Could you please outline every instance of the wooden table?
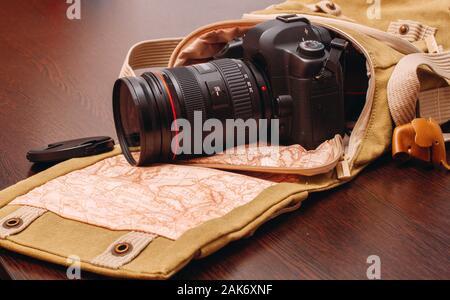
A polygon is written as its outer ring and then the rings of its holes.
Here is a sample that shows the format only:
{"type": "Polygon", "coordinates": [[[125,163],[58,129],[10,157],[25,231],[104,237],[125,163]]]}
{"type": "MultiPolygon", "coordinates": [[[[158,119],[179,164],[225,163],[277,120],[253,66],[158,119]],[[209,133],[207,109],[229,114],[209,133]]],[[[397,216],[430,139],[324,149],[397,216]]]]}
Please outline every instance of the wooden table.
{"type": "MultiPolygon", "coordinates": [[[[229,1],[209,0],[181,1],[109,0],[81,1],[81,20],[67,20],[66,15],[67,5],[65,0],[16,0],[1,2],[0,13],[0,187],[2,189],[39,171],[39,167],[32,166],[25,158],[26,151],[53,141],[96,135],[115,135],[111,110],[111,89],[129,46],[138,41],[152,38],[182,36],[201,25],[224,19],[238,18],[243,12],[251,11],[271,4],[274,0],[251,0],[229,1]]],[[[208,258],[193,262],[175,276],[179,279],[365,279],[368,265],[366,260],[369,255],[378,255],[381,260],[381,274],[383,279],[400,278],[408,279],[431,278],[449,279],[450,175],[416,165],[409,165],[399,168],[386,155],[363,172],[355,181],[333,191],[312,195],[300,210],[280,217],[263,226],[252,238],[235,242],[208,258]]],[[[0,249],[0,278],[25,279],[66,279],[64,268],[5,251],[0,249]]],[[[101,278],[96,275],[83,273],[83,278],[101,278]]]]}

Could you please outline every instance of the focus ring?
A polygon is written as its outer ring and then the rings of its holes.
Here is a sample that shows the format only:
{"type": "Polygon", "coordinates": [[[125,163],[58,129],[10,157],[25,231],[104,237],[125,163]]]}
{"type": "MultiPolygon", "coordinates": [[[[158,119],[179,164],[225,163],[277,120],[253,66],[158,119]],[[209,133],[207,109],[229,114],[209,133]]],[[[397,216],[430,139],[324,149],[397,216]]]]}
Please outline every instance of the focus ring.
{"type": "Polygon", "coordinates": [[[173,74],[173,75],[177,80],[179,84],[182,94],[184,100],[184,104],[186,112],[187,118],[190,122],[194,122],[194,111],[201,111],[203,120],[206,115],[205,100],[201,92],[201,89],[197,80],[194,74],[187,68],[182,68],[176,68],[168,69],[167,71],[173,74]]]}
{"type": "Polygon", "coordinates": [[[248,86],[241,69],[236,62],[230,59],[222,59],[211,62],[216,65],[221,72],[226,82],[229,89],[231,99],[233,104],[234,114],[234,119],[242,119],[246,120],[253,117],[253,113],[251,97],[248,86]]]}

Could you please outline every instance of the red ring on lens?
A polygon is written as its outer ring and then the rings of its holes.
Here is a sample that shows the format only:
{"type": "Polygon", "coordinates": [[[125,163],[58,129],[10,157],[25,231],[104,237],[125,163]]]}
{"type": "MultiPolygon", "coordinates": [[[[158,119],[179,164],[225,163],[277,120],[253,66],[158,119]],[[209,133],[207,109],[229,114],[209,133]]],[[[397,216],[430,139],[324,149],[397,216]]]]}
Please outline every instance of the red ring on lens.
{"type": "Polygon", "coordinates": [[[176,153],[178,149],[178,144],[179,140],[178,139],[178,135],[179,131],[177,123],[177,115],[173,98],[169,88],[164,77],[159,73],[156,73],[156,74],[160,79],[167,93],[171,107],[172,113],[172,115],[174,119],[174,123],[176,130],[175,129],[176,148],[173,154],[173,158],[171,159],[175,159],[176,157],[176,153]]]}

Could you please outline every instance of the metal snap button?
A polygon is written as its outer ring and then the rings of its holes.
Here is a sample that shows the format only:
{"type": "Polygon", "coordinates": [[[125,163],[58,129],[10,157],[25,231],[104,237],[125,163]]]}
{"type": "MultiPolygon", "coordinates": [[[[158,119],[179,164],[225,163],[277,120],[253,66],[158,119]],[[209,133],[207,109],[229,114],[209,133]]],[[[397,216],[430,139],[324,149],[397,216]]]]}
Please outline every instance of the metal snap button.
{"type": "Polygon", "coordinates": [[[399,33],[402,35],[404,35],[408,33],[409,31],[409,26],[406,24],[404,24],[400,26],[399,29],[399,33]]]}
{"type": "Polygon", "coordinates": [[[11,218],[7,220],[3,223],[3,227],[7,229],[16,228],[22,225],[23,224],[23,220],[21,218],[17,217],[15,218],[11,218]]]}
{"type": "Polygon", "coordinates": [[[335,10],[336,8],[335,4],[332,2],[328,2],[327,4],[326,2],[326,7],[331,10],[335,10]]]}
{"type": "Polygon", "coordinates": [[[125,255],[131,251],[133,247],[132,246],[131,244],[126,242],[116,244],[113,248],[113,255],[120,256],[121,256],[125,255]]]}

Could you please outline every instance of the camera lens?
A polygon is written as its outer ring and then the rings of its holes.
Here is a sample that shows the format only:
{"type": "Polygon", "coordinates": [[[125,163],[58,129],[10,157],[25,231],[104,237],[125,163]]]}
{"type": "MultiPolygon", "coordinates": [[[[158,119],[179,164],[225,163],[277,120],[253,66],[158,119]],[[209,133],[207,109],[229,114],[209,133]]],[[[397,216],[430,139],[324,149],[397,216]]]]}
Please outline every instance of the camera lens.
{"type": "MultiPolygon", "coordinates": [[[[116,130],[123,153],[129,162],[134,165],[144,165],[154,162],[169,161],[177,158],[178,149],[172,149],[174,144],[178,145],[178,128],[177,120],[183,119],[188,121],[192,128],[198,125],[202,126],[205,121],[212,118],[225,122],[226,119],[250,119],[271,118],[271,103],[269,95],[269,89],[263,75],[253,64],[233,59],[220,59],[206,63],[183,67],[169,68],[161,70],[143,73],[141,77],[132,77],[122,78],[116,81],[113,93],[113,107],[116,130]]],[[[202,154],[195,151],[195,142],[191,141],[189,154],[202,154]]],[[[205,137],[202,132],[201,141],[205,137]]]]}
{"type": "Polygon", "coordinates": [[[143,78],[134,77],[120,79],[116,81],[113,91],[113,111],[117,135],[124,155],[130,164],[136,165],[143,164],[149,161],[153,161],[158,159],[161,151],[161,127],[159,111],[156,105],[156,100],[148,84],[143,78]]]}
{"type": "Polygon", "coordinates": [[[120,95],[119,96],[121,100],[119,109],[121,115],[125,115],[128,117],[123,119],[122,125],[124,138],[126,139],[126,143],[128,144],[130,148],[139,148],[140,144],[140,128],[139,117],[138,112],[133,99],[133,96],[130,92],[129,88],[125,84],[121,84],[119,91],[120,95]]]}

